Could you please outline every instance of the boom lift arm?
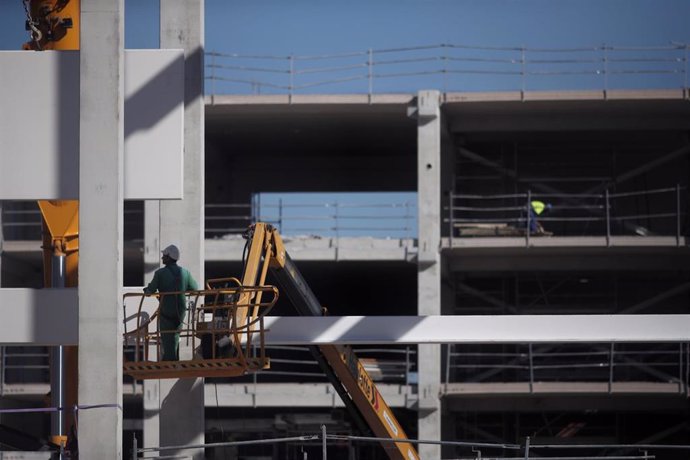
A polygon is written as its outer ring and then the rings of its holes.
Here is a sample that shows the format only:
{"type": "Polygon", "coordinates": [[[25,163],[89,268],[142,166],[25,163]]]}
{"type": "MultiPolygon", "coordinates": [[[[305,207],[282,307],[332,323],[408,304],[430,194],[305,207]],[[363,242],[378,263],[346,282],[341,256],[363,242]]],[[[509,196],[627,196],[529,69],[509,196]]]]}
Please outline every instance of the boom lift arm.
{"type": "MultiPolygon", "coordinates": [[[[393,443],[381,443],[391,460],[414,460],[419,458],[415,448],[407,441],[407,436],[366,371],[349,346],[328,345],[310,346],[311,352],[344,402],[359,424],[363,418],[377,437],[397,439],[402,441],[393,443]]],[[[281,237],[275,228],[266,223],[258,223],[250,227],[246,235],[250,249],[242,279],[243,286],[263,286],[266,276],[266,268],[270,268],[282,290],[302,316],[322,316],[324,310],[285,250],[281,237]]]]}

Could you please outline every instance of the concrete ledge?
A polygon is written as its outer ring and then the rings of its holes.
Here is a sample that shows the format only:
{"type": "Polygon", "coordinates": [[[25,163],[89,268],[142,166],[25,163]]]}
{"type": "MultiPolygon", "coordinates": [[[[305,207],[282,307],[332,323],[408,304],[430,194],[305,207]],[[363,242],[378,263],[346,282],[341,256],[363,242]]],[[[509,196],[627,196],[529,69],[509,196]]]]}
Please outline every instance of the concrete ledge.
{"type": "MultiPolygon", "coordinates": [[[[382,239],[369,237],[325,238],[307,236],[303,237],[283,237],[287,252],[294,261],[408,261],[416,254],[416,242],[412,239],[382,239]]],[[[211,262],[234,261],[241,261],[245,240],[238,236],[232,236],[225,239],[213,239],[205,241],[205,260],[211,262]]]]}
{"type": "Polygon", "coordinates": [[[638,248],[651,247],[686,247],[686,238],[681,236],[679,240],[674,236],[612,236],[609,241],[605,236],[554,236],[550,237],[532,236],[528,244],[525,237],[454,237],[451,242],[450,238],[442,238],[442,248],[474,248],[483,247],[487,248],[508,247],[577,247],[581,248],[588,247],[604,248],[609,247],[634,247],[638,248]]]}
{"type": "MultiPolygon", "coordinates": [[[[342,401],[330,383],[295,384],[287,383],[259,384],[248,383],[248,384],[217,384],[218,406],[223,407],[343,407],[342,401]]],[[[389,406],[394,407],[408,407],[416,399],[416,394],[412,394],[412,387],[403,385],[385,384],[376,384],[377,388],[389,406]]],[[[205,399],[205,407],[216,407],[216,389],[210,384],[206,384],[205,399]]]]}
{"type": "Polygon", "coordinates": [[[494,382],[490,383],[449,383],[442,386],[442,396],[455,397],[482,395],[513,395],[536,394],[552,394],[565,395],[598,393],[603,394],[617,393],[622,394],[673,394],[682,395],[682,386],[677,383],[657,382],[613,382],[610,388],[608,382],[534,382],[532,386],[527,382],[506,383],[502,382],[494,382]]]}
{"type": "Polygon", "coordinates": [[[206,106],[237,105],[333,105],[406,104],[415,97],[411,94],[374,94],[370,96],[367,94],[293,94],[292,96],[285,94],[278,95],[212,95],[204,97],[206,106]]]}

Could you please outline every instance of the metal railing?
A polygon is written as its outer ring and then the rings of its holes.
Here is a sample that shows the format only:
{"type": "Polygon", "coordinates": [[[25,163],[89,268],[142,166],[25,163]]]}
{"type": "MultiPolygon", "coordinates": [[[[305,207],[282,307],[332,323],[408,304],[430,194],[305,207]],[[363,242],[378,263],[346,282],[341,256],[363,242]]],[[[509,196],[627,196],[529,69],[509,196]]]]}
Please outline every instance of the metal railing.
{"type": "MultiPolygon", "coordinates": [[[[417,383],[417,357],[416,346],[406,346],[397,348],[393,347],[381,348],[355,348],[354,350],[360,362],[374,382],[409,385],[417,383]]],[[[271,358],[271,367],[253,374],[251,378],[254,383],[261,383],[278,380],[286,382],[296,381],[300,379],[307,378],[322,382],[328,382],[326,376],[312,356],[308,347],[288,346],[266,346],[266,352],[271,358]]]]}
{"type": "Polygon", "coordinates": [[[249,224],[261,221],[274,225],[283,236],[312,235],[327,237],[369,236],[399,238],[416,238],[417,202],[406,201],[401,203],[391,202],[358,203],[338,202],[309,203],[287,202],[280,199],[274,203],[232,204],[206,204],[206,237],[220,237],[227,234],[241,234],[249,224]]]}
{"type": "MultiPolygon", "coordinates": [[[[384,238],[417,238],[417,203],[412,201],[393,202],[351,203],[338,201],[318,203],[287,202],[279,200],[274,203],[210,203],[205,205],[205,233],[207,238],[217,238],[227,235],[238,235],[243,233],[249,225],[261,221],[273,224],[284,236],[309,235],[328,237],[368,236],[384,238]]],[[[41,215],[37,205],[26,201],[21,207],[4,206],[0,209],[3,235],[5,241],[20,240],[41,240],[41,215]]],[[[130,230],[128,234],[137,235],[143,231],[143,210],[139,209],[125,210],[125,228],[130,230]]]]}
{"type": "MultiPolygon", "coordinates": [[[[256,383],[265,383],[278,381],[287,382],[302,381],[306,379],[322,382],[328,381],[307,347],[287,346],[265,346],[266,354],[271,357],[271,367],[243,378],[250,379],[256,383]]],[[[400,348],[356,348],[355,352],[363,365],[374,381],[383,383],[412,385],[417,383],[417,357],[416,347],[407,346],[400,348]]],[[[1,346],[0,351],[0,395],[3,395],[7,384],[50,384],[49,350],[45,347],[19,347],[1,346]]],[[[132,343],[124,342],[125,352],[130,355],[136,354],[132,343]]],[[[142,315],[133,315],[130,320],[134,320],[142,315]]]]}
{"type": "Polygon", "coordinates": [[[649,236],[675,236],[676,245],[682,245],[682,237],[687,234],[687,188],[678,185],[669,188],[621,193],[612,193],[606,190],[602,193],[580,194],[547,194],[530,192],[511,194],[481,195],[450,193],[449,206],[445,207],[448,216],[443,220],[449,227],[451,246],[454,238],[480,236],[523,236],[528,246],[531,236],[539,235],[572,236],[605,236],[607,246],[613,237],[622,235],[649,236]],[[537,216],[531,209],[531,203],[536,200],[546,203],[548,210],[537,216]]]}
{"type": "Polygon", "coordinates": [[[47,347],[38,347],[0,346],[0,395],[4,395],[6,390],[6,385],[14,385],[42,383],[49,383],[50,379],[49,350],[47,347]]]}
{"type": "Polygon", "coordinates": [[[529,383],[529,391],[533,393],[535,383],[552,382],[562,383],[583,382],[597,382],[606,384],[609,392],[613,392],[614,384],[621,382],[650,383],[662,383],[676,385],[678,393],[688,395],[688,384],[690,380],[690,344],[686,342],[667,344],[631,344],[611,343],[589,344],[525,344],[484,346],[480,349],[466,345],[446,344],[445,383],[490,382],[529,383]]]}
{"type": "Polygon", "coordinates": [[[359,51],[346,53],[304,56],[296,55],[259,55],[212,52],[205,53],[207,94],[285,94],[289,95],[317,93],[356,94],[375,94],[416,91],[423,88],[434,88],[444,91],[475,91],[594,90],[662,88],[687,89],[689,44],[629,47],[607,45],[567,48],[495,47],[455,44],[440,44],[359,51]]]}
{"type": "MultiPolygon", "coordinates": [[[[178,456],[180,451],[196,449],[208,449],[228,447],[247,447],[265,445],[293,444],[301,446],[302,458],[312,458],[304,448],[310,446],[318,447],[312,453],[324,460],[328,458],[329,446],[335,450],[351,449],[353,443],[378,443],[383,445],[389,443],[408,443],[418,445],[426,444],[448,446],[467,449],[478,454],[477,459],[481,459],[481,453],[478,448],[498,450],[523,450],[522,446],[516,444],[502,443],[492,443],[472,441],[443,441],[406,438],[390,438],[367,436],[355,436],[347,434],[328,434],[326,425],[321,425],[320,432],[311,432],[296,436],[262,439],[198,444],[189,445],[162,446],[143,448],[139,447],[136,435],[133,436],[130,454],[132,460],[143,458],[187,458],[178,456]],[[158,455],[170,451],[175,451],[175,456],[158,455]]],[[[651,459],[655,457],[646,455],[642,457],[627,457],[630,458],[651,459]]],[[[407,457],[411,459],[418,458],[409,450],[407,457]]],[[[675,446],[682,448],[687,446],[675,446]]]]}
{"type": "MultiPolygon", "coordinates": [[[[580,443],[564,444],[548,444],[536,442],[528,435],[521,444],[452,440],[429,440],[408,438],[403,441],[415,445],[437,445],[453,448],[459,452],[466,452],[462,458],[475,459],[489,458],[497,460],[535,459],[548,460],[653,460],[661,452],[676,451],[680,452],[690,450],[690,444],[584,444],[580,443]],[[493,453],[488,458],[482,455],[487,450],[493,453]],[[502,452],[498,456],[494,452],[502,452]]],[[[347,434],[329,434],[325,425],[321,425],[320,432],[310,431],[300,435],[287,437],[211,443],[140,448],[136,436],[133,436],[129,454],[132,460],[143,458],[179,458],[180,451],[195,449],[208,449],[228,447],[248,447],[264,445],[294,444],[302,447],[303,458],[312,458],[311,453],[322,460],[327,460],[329,452],[334,453],[344,450],[350,450],[353,457],[352,448],[354,444],[373,443],[383,444],[401,442],[400,438],[388,438],[369,436],[355,436],[347,434]],[[169,456],[164,453],[174,451],[176,456],[169,456]]],[[[416,458],[413,454],[409,453],[408,458],[416,458]]]]}

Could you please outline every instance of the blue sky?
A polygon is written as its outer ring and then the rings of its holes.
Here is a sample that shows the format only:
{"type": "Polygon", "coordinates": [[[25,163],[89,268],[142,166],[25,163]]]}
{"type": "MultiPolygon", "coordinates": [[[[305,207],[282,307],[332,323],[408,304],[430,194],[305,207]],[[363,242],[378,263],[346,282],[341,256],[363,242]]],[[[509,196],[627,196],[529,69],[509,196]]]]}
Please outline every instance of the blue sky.
{"type": "MultiPolygon", "coordinates": [[[[349,51],[447,42],[475,45],[510,46],[586,46],[607,43],[622,45],[660,45],[673,41],[690,42],[690,28],[686,26],[690,13],[690,1],[684,0],[351,0],[206,0],[206,45],[208,50],[243,53],[306,54],[349,51]]],[[[129,48],[157,47],[158,0],[126,0],[126,41],[129,48]]],[[[0,0],[0,49],[17,49],[27,37],[24,27],[24,14],[21,0],[0,0]]]]}
{"type": "MultiPolygon", "coordinates": [[[[290,68],[289,61],[263,61],[220,58],[214,62],[224,67],[258,67],[279,72],[218,71],[219,75],[242,82],[207,84],[207,91],[253,93],[286,92],[289,85],[301,92],[367,92],[369,88],[366,50],[443,44],[495,47],[595,47],[603,44],[619,46],[656,46],[690,42],[690,28],[686,25],[690,14],[690,0],[334,0],[206,0],[206,51],[223,53],[306,56],[355,52],[365,53],[349,60],[295,62],[293,68],[303,73],[292,82],[285,74],[290,68]],[[331,74],[311,73],[313,67],[359,65],[358,69],[331,74]],[[353,80],[346,84],[320,83],[347,78],[353,80]]],[[[527,72],[588,70],[590,77],[560,77],[557,82],[538,76],[523,82],[519,78],[494,74],[488,79],[484,71],[522,72],[519,64],[504,66],[454,61],[455,68],[434,58],[446,58],[447,50],[433,50],[424,53],[380,54],[371,58],[378,63],[371,73],[385,75],[432,70],[436,74],[428,77],[380,78],[372,84],[374,92],[409,92],[424,86],[448,91],[558,89],[567,88],[598,89],[607,84],[599,77],[601,53],[566,56],[593,61],[593,65],[567,68],[534,66],[527,72]],[[422,64],[400,66],[378,65],[381,60],[432,57],[422,64]]],[[[158,48],[159,0],[125,0],[126,47],[131,48],[158,48]]],[[[28,36],[24,29],[24,13],[21,0],[0,0],[0,49],[17,50],[28,36]]],[[[629,75],[607,83],[618,88],[679,87],[687,77],[681,74],[682,62],[671,69],[669,64],[647,64],[670,74],[634,78],[629,75]]],[[[482,52],[481,58],[520,60],[519,53],[482,52]]],[[[550,56],[534,53],[526,60],[563,59],[564,55],[550,56]]],[[[466,59],[468,51],[450,57],[466,59]]],[[[683,59],[683,52],[669,56],[673,59],[683,59]]]]}

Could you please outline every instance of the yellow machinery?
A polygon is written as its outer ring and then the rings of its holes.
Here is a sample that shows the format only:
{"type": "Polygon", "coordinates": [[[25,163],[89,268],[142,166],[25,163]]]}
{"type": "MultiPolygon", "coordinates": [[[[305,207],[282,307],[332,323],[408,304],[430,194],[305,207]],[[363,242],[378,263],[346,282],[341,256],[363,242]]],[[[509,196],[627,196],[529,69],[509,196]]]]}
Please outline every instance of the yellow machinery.
{"type": "MultiPolygon", "coordinates": [[[[39,205],[43,218],[43,246],[44,286],[57,288],[77,286],[78,270],[78,201],[40,201],[39,205]]],[[[22,0],[25,8],[26,16],[26,29],[30,32],[31,40],[23,45],[23,50],[79,50],[80,0],[22,0]]],[[[55,347],[51,352],[51,405],[55,407],[71,407],[77,404],[77,347],[55,347]]],[[[51,424],[51,442],[64,447],[67,442],[67,432],[74,423],[71,410],[54,413],[51,424]]]]}
{"type": "MultiPolygon", "coordinates": [[[[246,234],[249,250],[241,282],[234,278],[208,281],[206,290],[185,292],[190,304],[188,326],[181,331],[181,338],[191,340],[196,353],[194,359],[183,361],[160,361],[152,359],[151,350],[159,357],[160,333],[156,326],[158,311],[147,317],[142,304],[148,296],[141,294],[129,294],[125,296],[125,305],[135,297],[136,312],[129,317],[137,326],[125,334],[125,343],[129,343],[133,358],[124,364],[124,372],[138,379],[225,376],[236,376],[265,369],[270,365],[264,349],[264,327],[263,318],[271,309],[278,297],[278,289],[264,284],[269,269],[301,316],[321,316],[324,310],[286,252],[281,237],[275,228],[265,223],[257,223],[249,228],[246,234]]],[[[414,460],[419,458],[417,453],[372,380],[350,347],[333,345],[310,346],[311,352],[359,425],[367,425],[377,437],[399,439],[401,441],[381,443],[391,460],[414,460]]]]}

